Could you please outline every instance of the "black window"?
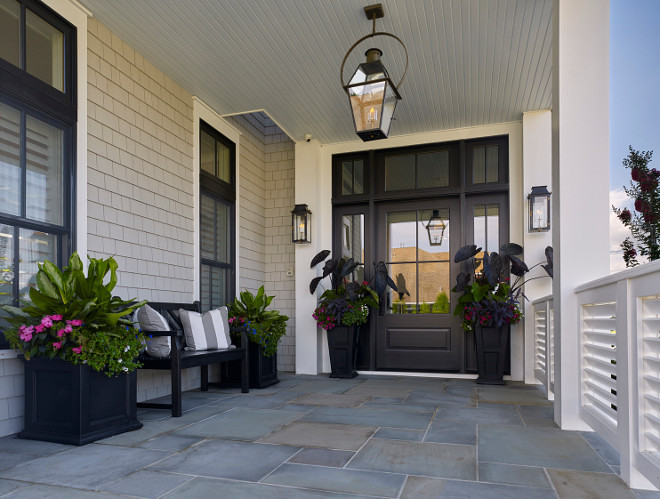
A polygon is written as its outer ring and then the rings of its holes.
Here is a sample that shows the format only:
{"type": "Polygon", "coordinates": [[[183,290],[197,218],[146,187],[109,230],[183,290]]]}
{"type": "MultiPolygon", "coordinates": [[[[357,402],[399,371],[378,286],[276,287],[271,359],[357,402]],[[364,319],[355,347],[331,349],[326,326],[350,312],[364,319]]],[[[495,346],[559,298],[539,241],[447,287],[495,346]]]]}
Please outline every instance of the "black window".
{"type": "Polygon", "coordinates": [[[201,304],[204,311],[224,305],[234,298],[235,268],[234,248],[235,238],[234,220],[235,216],[235,144],[204,122],[200,123],[200,234],[201,304]]]}
{"type": "Polygon", "coordinates": [[[72,251],[73,241],[75,159],[74,154],[76,111],[75,72],[75,28],[40,2],[29,0],[0,0],[0,304],[19,305],[19,300],[26,297],[30,287],[34,286],[38,264],[47,259],[61,265],[72,251]]]}

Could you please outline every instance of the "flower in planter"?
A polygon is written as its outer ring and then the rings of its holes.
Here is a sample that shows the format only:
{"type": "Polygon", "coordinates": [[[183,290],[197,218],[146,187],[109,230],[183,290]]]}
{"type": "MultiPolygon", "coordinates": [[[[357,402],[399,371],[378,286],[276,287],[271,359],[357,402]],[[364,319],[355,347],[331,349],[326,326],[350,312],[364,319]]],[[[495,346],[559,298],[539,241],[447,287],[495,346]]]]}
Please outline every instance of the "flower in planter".
{"type": "Polygon", "coordinates": [[[277,351],[277,346],[282,336],[286,335],[286,328],[288,317],[274,310],[265,310],[271,303],[274,297],[265,295],[264,286],[261,286],[256,295],[246,290],[229,305],[229,324],[233,327],[246,327],[249,341],[261,346],[264,357],[272,357],[277,351]]]}
{"type": "MultiPolygon", "coordinates": [[[[499,254],[484,252],[475,245],[469,245],[462,248],[455,254],[454,263],[471,260],[472,273],[460,272],[457,277],[457,283],[451,292],[462,293],[454,310],[454,314],[462,317],[461,327],[466,331],[472,331],[477,324],[483,327],[500,327],[519,323],[523,315],[520,304],[525,275],[537,266],[541,266],[551,278],[553,274],[553,252],[551,246],[545,249],[546,260],[530,268],[516,256],[522,254],[524,248],[511,242],[502,246],[499,254]],[[516,277],[512,284],[510,278],[506,277],[507,271],[516,277]]],[[[547,276],[539,276],[530,280],[547,276]]]]}
{"type": "Polygon", "coordinates": [[[87,275],[83,271],[82,261],[75,252],[69,260],[69,265],[61,270],[48,260],[40,265],[36,276],[37,288],[30,288],[29,301],[21,308],[7,306],[1,307],[11,315],[5,319],[15,327],[3,331],[11,347],[22,352],[26,360],[35,357],[58,358],[77,364],[86,364],[96,370],[111,376],[136,369],[140,364],[136,361],[144,336],[133,326],[128,317],[131,312],[147,302],[136,303],[111,296],[111,292],[117,281],[116,271],[117,263],[112,257],[105,260],[90,258],[87,275]],[[109,282],[104,283],[105,277],[110,274],[109,282]]]}
{"type": "Polygon", "coordinates": [[[322,250],[312,260],[310,266],[312,268],[325,261],[322,275],[314,278],[310,283],[309,292],[314,294],[318,286],[325,277],[330,277],[331,288],[325,290],[320,297],[319,304],[312,315],[321,329],[330,330],[337,326],[361,325],[367,322],[370,308],[379,308],[381,298],[388,286],[397,292],[396,285],[388,274],[386,265],[382,261],[374,264],[374,275],[371,281],[349,281],[348,277],[363,263],[356,262],[351,258],[331,258],[326,261],[331,252],[327,250],[322,250]]]}

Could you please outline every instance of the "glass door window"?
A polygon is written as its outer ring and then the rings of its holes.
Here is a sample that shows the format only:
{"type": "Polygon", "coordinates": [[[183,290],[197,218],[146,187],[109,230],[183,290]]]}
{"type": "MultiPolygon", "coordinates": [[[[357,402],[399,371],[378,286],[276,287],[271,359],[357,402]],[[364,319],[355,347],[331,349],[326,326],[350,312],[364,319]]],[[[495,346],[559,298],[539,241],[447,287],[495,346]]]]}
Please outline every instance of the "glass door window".
{"type": "Polygon", "coordinates": [[[398,288],[397,292],[390,290],[388,313],[399,314],[409,313],[418,314],[430,314],[449,313],[451,297],[450,262],[450,210],[446,208],[435,209],[393,212],[387,212],[387,262],[390,274],[398,288]],[[438,235],[431,233],[429,224],[442,227],[438,235]]]}

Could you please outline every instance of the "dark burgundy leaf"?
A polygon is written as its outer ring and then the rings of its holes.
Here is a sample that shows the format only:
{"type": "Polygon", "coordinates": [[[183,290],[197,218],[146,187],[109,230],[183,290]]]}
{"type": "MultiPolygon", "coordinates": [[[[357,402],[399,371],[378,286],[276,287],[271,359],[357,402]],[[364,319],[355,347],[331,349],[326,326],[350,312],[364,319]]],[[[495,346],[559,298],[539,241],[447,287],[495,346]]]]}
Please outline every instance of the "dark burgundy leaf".
{"type": "Polygon", "coordinates": [[[320,276],[313,279],[312,280],[310,283],[309,289],[311,294],[314,294],[319,283],[323,278],[324,277],[320,276]]]}
{"type": "Polygon", "coordinates": [[[327,257],[331,252],[330,250],[324,250],[315,255],[311,262],[310,267],[311,268],[312,268],[322,261],[326,259],[327,257]]]}
{"type": "Polygon", "coordinates": [[[489,270],[486,274],[489,284],[495,286],[499,282],[503,267],[502,260],[499,254],[495,252],[490,254],[489,263],[489,270]]]}
{"type": "Polygon", "coordinates": [[[463,292],[467,290],[467,287],[470,282],[470,275],[464,272],[460,272],[457,276],[457,282],[456,286],[453,291],[456,292],[463,292]]]}
{"type": "Polygon", "coordinates": [[[551,264],[547,264],[549,265],[541,265],[542,267],[551,278],[553,278],[553,265],[551,264]]]}
{"type": "Polygon", "coordinates": [[[500,253],[503,256],[519,255],[523,253],[523,248],[519,245],[515,243],[507,243],[501,246],[500,253]]]}
{"type": "Polygon", "coordinates": [[[454,258],[454,262],[457,263],[466,260],[475,256],[481,249],[474,245],[468,245],[459,249],[454,258]]]}
{"type": "Polygon", "coordinates": [[[509,257],[512,263],[511,266],[511,273],[519,277],[523,276],[529,270],[527,265],[521,260],[515,256],[511,255],[509,257]]]}
{"type": "Polygon", "coordinates": [[[545,254],[547,261],[550,266],[552,266],[553,262],[553,248],[550,246],[549,246],[545,248],[545,254]]]}

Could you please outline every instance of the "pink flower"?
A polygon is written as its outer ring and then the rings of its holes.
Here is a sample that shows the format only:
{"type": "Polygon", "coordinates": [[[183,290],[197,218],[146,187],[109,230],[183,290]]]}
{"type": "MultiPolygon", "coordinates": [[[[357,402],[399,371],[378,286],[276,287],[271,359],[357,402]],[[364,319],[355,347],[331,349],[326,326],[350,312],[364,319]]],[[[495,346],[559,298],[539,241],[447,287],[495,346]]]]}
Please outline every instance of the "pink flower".
{"type": "Polygon", "coordinates": [[[51,315],[50,317],[52,321],[61,321],[62,319],[62,315],[58,315],[60,314],[56,315],[51,315]]]}
{"type": "Polygon", "coordinates": [[[64,329],[64,332],[67,333],[71,333],[73,330],[72,326],[69,324],[67,324],[64,329]]]}
{"type": "Polygon", "coordinates": [[[82,346],[80,346],[76,348],[72,348],[72,351],[77,354],[80,354],[82,350],[82,346]]]}
{"type": "Polygon", "coordinates": [[[53,327],[52,326],[53,324],[51,319],[50,316],[46,316],[42,318],[41,323],[41,324],[47,328],[53,327]]]}
{"type": "Polygon", "coordinates": [[[67,324],[75,327],[83,325],[82,324],[82,320],[76,319],[72,320],[66,320],[67,324]]]}
{"type": "Polygon", "coordinates": [[[66,331],[63,329],[61,329],[57,331],[57,336],[61,338],[66,334],[66,331]]]}
{"type": "Polygon", "coordinates": [[[22,326],[19,328],[20,334],[20,339],[26,342],[27,342],[31,341],[34,329],[34,327],[32,326],[22,326]]]}
{"type": "Polygon", "coordinates": [[[53,346],[56,349],[60,349],[62,347],[62,343],[60,342],[55,342],[54,341],[53,346]]]}
{"type": "Polygon", "coordinates": [[[36,333],[40,333],[42,332],[47,328],[41,324],[38,325],[34,327],[36,333]]]}

